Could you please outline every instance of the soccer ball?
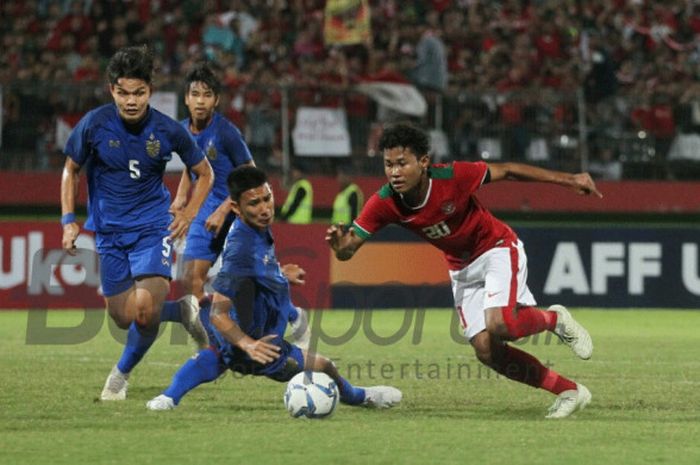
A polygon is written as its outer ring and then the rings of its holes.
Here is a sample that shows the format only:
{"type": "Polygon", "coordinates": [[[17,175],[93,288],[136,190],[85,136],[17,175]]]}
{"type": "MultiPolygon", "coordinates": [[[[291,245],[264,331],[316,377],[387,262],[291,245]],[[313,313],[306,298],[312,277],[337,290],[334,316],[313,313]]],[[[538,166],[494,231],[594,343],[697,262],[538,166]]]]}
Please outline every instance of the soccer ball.
{"type": "Polygon", "coordinates": [[[339,397],[339,391],[336,382],[330,377],[324,373],[308,371],[304,371],[294,376],[288,383],[284,397],[284,403],[286,408],[293,418],[303,417],[316,419],[330,416],[336,408],[339,397]]]}

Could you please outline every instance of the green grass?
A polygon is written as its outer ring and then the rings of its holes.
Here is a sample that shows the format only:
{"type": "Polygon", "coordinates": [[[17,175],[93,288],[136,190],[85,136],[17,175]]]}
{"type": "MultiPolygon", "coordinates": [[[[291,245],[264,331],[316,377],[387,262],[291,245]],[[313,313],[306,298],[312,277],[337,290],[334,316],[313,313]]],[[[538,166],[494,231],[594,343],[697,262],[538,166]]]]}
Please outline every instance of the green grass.
{"type": "MultiPolygon", "coordinates": [[[[594,336],[595,350],[592,361],[580,361],[555,340],[530,340],[521,345],[560,372],[589,386],[594,401],[587,409],[566,420],[553,421],[542,418],[554,396],[498,377],[479,367],[470,348],[452,340],[449,330],[452,313],[444,310],[426,311],[420,342],[414,345],[415,314],[407,336],[390,345],[371,344],[362,330],[343,345],[320,344],[320,352],[334,358],[342,372],[358,385],[393,384],[404,392],[404,402],[396,409],[381,411],[341,406],[331,419],[316,421],[290,419],[281,404],[284,385],[259,378],[227,376],[217,382],[200,387],[184,398],[179,408],[170,412],[148,412],[143,404],[162,391],[179,365],[193,352],[188,345],[172,344],[170,325],[132,376],[128,401],[105,404],[96,400],[107,373],[122,351],[104,323],[98,336],[79,344],[27,344],[27,312],[0,312],[0,464],[201,464],[205,463],[282,464],[406,463],[427,464],[467,463],[510,464],[700,464],[700,395],[700,312],[587,310],[573,312],[594,336]]],[[[385,339],[398,331],[405,314],[380,310],[372,315],[371,329],[385,339]]],[[[351,325],[352,311],[323,312],[321,327],[328,334],[339,339],[351,325]]],[[[82,321],[83,312],[50,312],[48,326],[76,326],[82,321]]]]}

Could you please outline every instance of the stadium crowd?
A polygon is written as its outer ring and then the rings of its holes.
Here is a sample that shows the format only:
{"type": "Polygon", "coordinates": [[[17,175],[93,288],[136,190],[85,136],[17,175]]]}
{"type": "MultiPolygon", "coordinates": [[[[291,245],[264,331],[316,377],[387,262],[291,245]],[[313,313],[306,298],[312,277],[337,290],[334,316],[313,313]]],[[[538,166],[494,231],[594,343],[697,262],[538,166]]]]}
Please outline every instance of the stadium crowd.
{"type": "MultiPolygon", "coordinates": [[[[8,86],[39,82],[100,84],[107,59],[122,45],[148,43],[158,57],[158,86],[177,85],[194,63],[206,58],[220,65],[225,86],[222,108],[227,117],[244,130],[252,149],[266,152],[265,157],[274,161],[279,150],[279,106],[281,85],[293,85],[295,101],[346,107],[351,130],[368,133],[377,112],[367,96],[344,92],[363,81],[411,82],[424,92],[430,103],[439,95],[445,97],[444,127],[448,128],[451,157],[470,158],[479,154],[479,141],[489,136],[489,128],[497,127],[504,137],[503,156],[523,160],[537,134],[550,137],[578,124],[576,90],[583,89],[586,105],[587,141],[594,162],[601,162],[600,176],[620,177],[618,164],[631,156],[643,159],[650,143],[652,158],[664,160],[677,134],[700,130],[700,2],[689,0],[500,0],[370,0],[372,32],[371,44],[340,47],[324,45],[324,0],[158,0],[4,0],[0,7],[0,84],[8,86]],[[634,149],[646,135],[648,142],[644,149],[634,149]],[[625,134],[634,134],[636,139],[624,145],[625,134]]],[[[19,124],[20,102],[10,93],[5,93],[3,125],[19,124]]],[[[61,113],[71,112],[70,103],[58,99],[43,106],[62,105],[61,113]]]]}

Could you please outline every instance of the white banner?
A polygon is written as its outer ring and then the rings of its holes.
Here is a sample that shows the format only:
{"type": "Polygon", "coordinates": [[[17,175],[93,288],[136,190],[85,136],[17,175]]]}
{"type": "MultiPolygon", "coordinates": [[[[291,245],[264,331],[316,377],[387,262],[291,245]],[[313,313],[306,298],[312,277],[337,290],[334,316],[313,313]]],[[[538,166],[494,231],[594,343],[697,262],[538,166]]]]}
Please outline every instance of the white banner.
{"type": "Polygon", "coordinates": [[[296,155],[303,156],[347,156],[351,155],[350,140],[345,109],[299,107],[296,114],[296,123],[292,133],[294,148],[296,155]]]}
{"type": "Polygon", "coordinates": [[[364,82],[355,86],[355,90],[363,93],[369,96],[381,105],[400,113],[413,116],[425,116],[428,107],[425,99],[415,86],[408,84],[389,82],[364,82]]]}

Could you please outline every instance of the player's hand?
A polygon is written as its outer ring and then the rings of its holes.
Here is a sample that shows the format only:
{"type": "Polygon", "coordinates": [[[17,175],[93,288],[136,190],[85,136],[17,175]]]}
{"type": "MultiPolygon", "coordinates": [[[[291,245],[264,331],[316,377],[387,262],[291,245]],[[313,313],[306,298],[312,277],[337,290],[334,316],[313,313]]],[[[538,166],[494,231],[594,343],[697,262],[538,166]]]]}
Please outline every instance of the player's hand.
{"type": "Polygon", "coordinates": [[[189,229],[191,222],[193,221],[194,217],[186,213],[186,210],[171,210],[170,212],[174,217],[173,222],[169,225],[168,230],[171,231],[170,239],[174,241],[185,237],[189,229]]]}
{"type": "Polygon", "coordinates": [[[290,283],[290,284],[301,285],[305,284],[305,277],[306,273],[305,270],[296,264],[286,264],[280,268],[282,272],[290,283]]]}
{"type": "Polygon", "coordinates": [[[69,255],[76,255],[77,251],[75,244],[75,240],[77,239],[80,229],[77,223],[73,222],[63,226],[62,247],[69,255]]]}
{"type": "Polygon", "coordinates": [[[574,182],[573,189],[581,195],[594,195],[599,198],[603,198],[602,193],[597,190],[595,183],[591,177],[589,173],[579,173],[574,175],[574,182]]]}
{"type": "Polygon", "coordinates": [[[216,210],[210,215],[205,222],[205,228],[209,231],[213,232],[216,235],[218,235],[226,219],[226,214],[216,210]]]}
{"type": "Polygon", "coordinates": [[[173,201],[170,207],[170,211],[172,212],[173,211],[182,210],[186,207],[187,203],[187,198],[182,198],[176,197],[173,201]]]}
{"type": "Polygon", "coordinates": [[[345,229],[343,223],[337,223],[339,224],[334,224],[329,227],[326,232],[325,240],[334,251],[338,250],[341,244],[340,243],[342,238],[345,234],[345,229]]]}
{"type": "Polygon", "coordinates": [[[270,363],[280,357],[280,347],[269,342],[278,336],[274,334],[264,336],[258,340],[254,340],[253,342],[246,344],[241,347],[254,361],[264,364],[270,363]]]}

